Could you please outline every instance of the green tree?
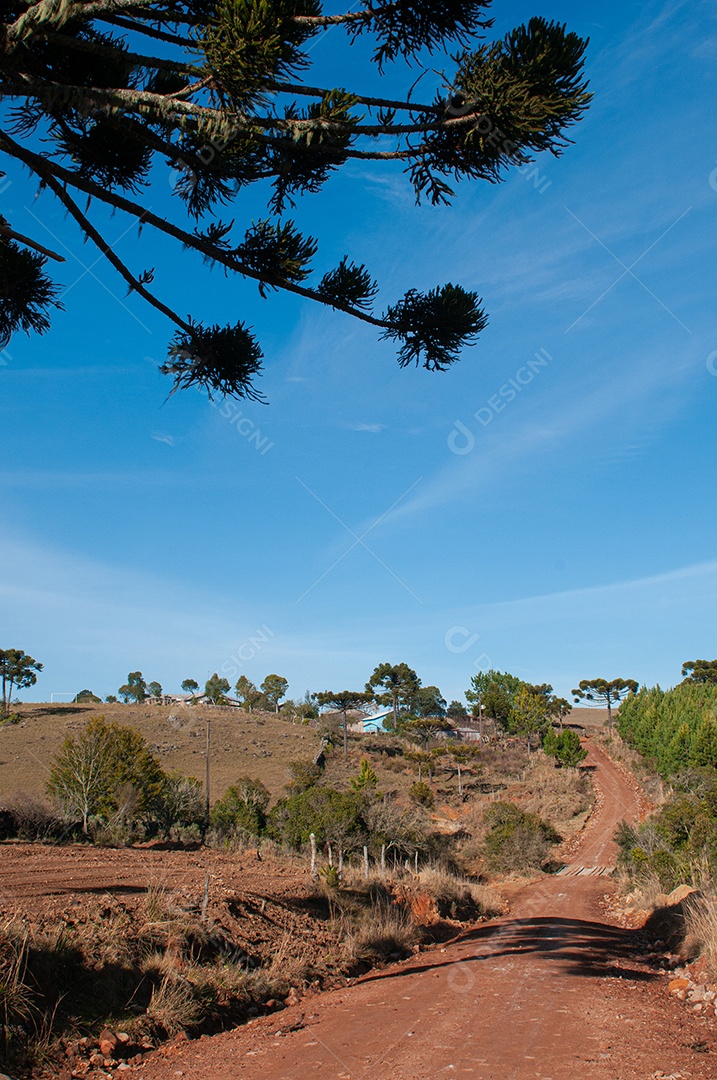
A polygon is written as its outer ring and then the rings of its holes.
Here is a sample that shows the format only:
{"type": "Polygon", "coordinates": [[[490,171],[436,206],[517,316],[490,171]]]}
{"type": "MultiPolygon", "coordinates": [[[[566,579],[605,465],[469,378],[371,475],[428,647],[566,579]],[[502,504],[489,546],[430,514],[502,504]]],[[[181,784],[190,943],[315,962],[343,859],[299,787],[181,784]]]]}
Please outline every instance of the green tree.
{"type": "Polygon", "coordinates": [[[586,679],[580,681],[578,688],[572,690],[575,703],[583,702],[589,706],[596,707],[606,707],[608,716],[608,730],[612,733],[612,709],[630,694],[636,694],[638,690],[638,684],[635,680],[618,678],[610,681],[600,678],[586,679]]]}
{"type": "Polygon", "coordinates": [[[47,787],[48,793],[58,801],[68,813],[78,814],[82,818],[83,831],[87,834],[90,815],[106,817],[117,809],[121,792],[129,786],[136,792],[137,812],[150,815],[162,793],[166,777],[141,734],[129,727],[107,722],[103,716],[91,719],[83,730],[66,738],[53,762],[47,787]]]}
{"type": "Polygon", "coordinates": [[[374,696],[372,692],[352,691],[345,690],[340,692],[326,691],[317,693],[316,699],[319,706],[340,713],[342,718],[343,744],[344,754],[348,754],[348,713],[361,709],[372,700],[374,696]]]}
{"type": "Polygon", "coordinates": [[[181,690],[185,693],[195,695],[199,689],[199,684],[194,679],[188,678],[181,682],[181,690]]]}
{"type": "Polygon", "coordinates": [[[484,715],[489,719],[493,720],[495,724],[507,730],[512,708],[512,699],[508,692],[496,683],[490,683],[481,695],[479,700],[474,706],[474,710],[478,710],[478,717],[484,715]]]}
{"type": "Polygon", "coordinates": [[[468,713],[465,705],[461,702],[454,699],[449,703],[446,713],[447,717],[452,720],[459,722],[466,721],[468,718],[468,713]]]}
{"type": "Polygon", "coordinates": [[[355,791],[373,792],[378,783],[378,776],[372,766],[368,758],[363,758],[357,776],[351,779],[351,787],[355,791]]]}
{"type": "Polygon", "coordinates": [[[165,777],[160,793],[153,802],[153,816],[165,837],[170,837],[174,828],[183,828],[194,827],[199,836],[205,825],[205,794],[201,784],[195,777],[186,777],[179,773],[171,773],[165,777]]]}
{"type": "Polygon", "coordinates": [[[112,694],[108,694],[105,699],[106,704],[107,703],[116,703],[119,701],[118,700],[117,696],[112,694]]]}
{"type": "Polygon", "coordinates": [[[427,686],[420,686],[411,697],[407,704],[412,715],[419,718],[424,717],[442,717],[446,715],[446,708],[447,704],[438,687],[431,685],[427,686]]]}
{"type": "Polygon", "coordinates": [[[524,685],[515,696],[509,720],[509,727],[512,732],[525,738],[527,743],[528,754],[531,750],[533,735],[543,735],[549,723],[548,712],[548,703],[545,693],[541,692],[541,688],[524,685]]]}
{"type": "Polygon", "coordinates": [[[376,667],[365,687],[367,693],[375,693],[376,687],[382,687],[385,693],[375,694],[375,698],[380,704],[391,705],[393,709],[393,728],[397,728],[399,709],[400,705],[408,708],[411,700],[421,686],[421,681],[414,670],[404,662],[394,665],[384,662],[376,667]]]}
{"type": "Polygon", "coordinates": [[[571,729],[564,730],[557,736],[551,724],[543,739],[543,749],[546,755],[555,757],[557,764],[569,767],[575,767],[587,757],[587,752],[583,747],[577,732],[571,729]]]}
{"type": "Polygon", "coordinates": [[[557,735],[553,726],[550,724],[545,733],[543,740],[543,750],[547,757],[557,757],[558,744],[557,735]]]}
{"type": "Polygon", "coordinates": [[[5,650],[0,648],[0,679],[2,690],[2,717],[8,716],[13,694],[16,690],[22,690],[36,684],[38,675],[43,669],[43,665],[22,650],[13,648],[5,650]]]}
{"type": "Polygon", "coordinates": [[[691,744],[690,757],[691,763],[698,767],[704,767],[717,768],[717,721],[712,715],[705,715],[696,730],[691,744]]]}
{"type": "Polygon", "coordinates": [[[279,711],[279,703],[285,696],[289,685],[288,680],[283,677],[276,674],[269,674],[260,685],[260,689],[264,697],[273,708],[277,714],[279,711]]]}
{"type": "MultiPolygon", "coordinates": [[[[312,275],[317,242],[281,216],[299,195],[318,192],[333,173],[357,160],[373,171],[400,163],[418,201],[445,203],[454,195],[449,182],[477,180],[496,182],[543,151],[558,156],[569,142],[567,131],[581,119],[591,99],[582,73],[586,40],[539,16],[490,44],[482,41],[488,0],[453,0],[444,4],[368,2],[342,14],[325,14],[317,0],[218,0],[214,3],[111,0],[5,5],[1,25],[0,93],[14,124],[0,134],[0,149],[29,171],[33,184],[49,191],[135,294],[157,309],[177,327],[163,371],[173,377],[175,387],[196,386],[255,399],[263,354],[255,335],[242,323],[212,326],[173,310],[153,289],[154,269],[132,272],[102,234],[108,209],[231,275],[256,281],[263,296],[280,289],[341,311],[375,327],[383,337],[397,342],[399,364],[420,363],[433,371],[447,368],[488,322],[477,294],[452,283],[423,293],[411,288],[395,303],[375,312],[377,285],[368,270],[346,256],[320,278],[312,275]],[[338,70],[354,71],[347,49],[359,38],[371,37],[370,57],[351,86],[315,85],[321,76],[308,74],[313,47],[331,30],[338,70]],[[243,231],[219,217],[223,204],[247,200],[247,186],[268,183],[268,215],[243,231]],[[147,189],[153,177],[169,169],[177,196],[167,216],[155,209],[147,189]],[[421,95],[414,93],[416,62],[435,49],[446,55],[423,78],[421,95]],[[379,83],[390,67],[390,101],[379,83]],[[361,88],[379,82],[376,95],[361,88]],[[40,132],[40,146],[25,136],[40,132]]],[[[59,292],[45,271],[47,258],[63,259],[3,220],[0,250],[0,349],[16,329],[45,331],[59,292]]]]}
{"type": "Polygon", "coordinates": [[[147,696],[147,686],[141,671],[129,672],[127,683],[119,688],[118,693],[125,703],[133,702],[138,704],[144,701],[147,696]]]}
{"type": "Polygon", "coordinates": [[[457,743],[451,742],[446,747],[446,753],[449,759],[455,763],[457,775],[459,797],[463,798],[463,772],[474,769],[478,763],[481,755],[481,751],[480,747],[464,743],[457,743]]]}
{"type": "Polygon", "coordinates": [[[411,719],[403,724],[401,732],[404,736],[424,747],[444,733],[453,730],[449,721],[442,717],[434,716],[411,719]]]}
{"type": "Polygon", "coordinates": [[[686,678],[691,682],[702,683],[717,684],[717,660],[709,661],[705,660],[685,661],[682,666],[682,676],[686,678]]]}
{"type": "Polygon", "coordinates": [[[261,694],[253,682],[245,675],[241,675],[238,680],[235,686],[236,695],[245,710],[251,713],[254,707],[260,698],[261,694]]]}
{"type": "Polygon", "coordinates": [[[230,685],[227,679],[221,677],[215,672],[205,684],[205,693],[215,705],[220,704],[230,689],[230,685]]]}
{"type": "Polygon", "coordinates": [[[244,775],[238,779],[213,806],[210,815],[210,824],[215,828],[227,831],[238,828],[257,836],[262,833],[266,825],[266,811],[270,798],[269,792],[262,782],[244,775]]]}
{"type": "Polygon", "coordinates": [[[418,779],[422,781],[424,771],[431,780],[436,760],[434,755],[431,752],[424,749],[418,749],[414,750],[406,750],[404,753],[404,759],[416,765],[418,769],[418,779]]]}
{"type": "Polygon", "coordinates": [[[163,694],[163,690],[161,684],[156,681],[151,681],[147,686],[147,691],[149,696],[156,698],[161,698],[163,694]]]}
{"type": "Polygon", "coordinates": [[[564,698],[554,696],[550,696],[548,700],[548,716],[552,719],[559,721],[561,732],[565,721],[572,710],[572,705],[564,698]]]}
{"type": "Polygon", "coordinates": [[[269,829],[273,836],[294,848],[298,848],[307,843],[313,831],[319,845],[331,843],[341,847],[346,851],[359,847],[365,837],[365,826],[362,814],[365,802],[362,792],[342,792],[323,786],[312,786],[302,791],[278,802],[269,816],[269,829]]]}
{"type": "Polygon", "coordinates": [[[522,680],[508,672],[502,672],[492,668],[484,672],[482,671],[471,677],[471,686],[465,693],[466,700],[473,705],[473,714],[479,717],[484,715],[502,727],[507,728],[515,695],[525,684],[522,680]]]}
{"type": "Polygon", "coordinates": [[[101,703],[101,699],[90,690],[88,689],[84,689],[78,693],[73,700],[74,703],[101,703]]]}

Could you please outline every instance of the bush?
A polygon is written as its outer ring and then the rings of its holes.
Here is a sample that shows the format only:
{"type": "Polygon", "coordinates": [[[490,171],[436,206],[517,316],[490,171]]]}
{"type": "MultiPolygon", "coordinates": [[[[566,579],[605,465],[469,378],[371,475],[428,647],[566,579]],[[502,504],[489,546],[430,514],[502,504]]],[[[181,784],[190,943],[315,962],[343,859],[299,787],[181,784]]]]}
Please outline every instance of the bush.
{"type": "Polygon", "coordinates": [[[56,809],[44,800],[26,792],[18,792],[8,807],[9,820],[8,824],[11,835],[24,840],[57,841],[75,839],[80,827],[78,822],[74,823],[58,813],[56,809]]]}
{"type": "Polygon", "coordinates": [[[199,781],[191,777],[186,777],[178,773],[172,773],[167,776],[153,807],[154,817],[160,829],[167,838],[178,838],[180,834],[185,833],[189,836],[201,838],[202,828],[205,824],[205,798],[203,788],[199,781]]]}
{"type": "Polygon", "coordinates": [[[550,848],[562,839],[552,826],[537,815],[528,813],[511,802],[498,802],[491,806],[486,815],[488,830],[485,840],[485,850],[486,860],[490,868],[498,872],[517,871],[522,872],[540,868],[547,858],[550,848]]]}
{"type": "Polygon", "coordinates": [[[429,851],[432,845],[432,838],[429,833],[427,815],[418,807],[405,809],[392,799],[385,797],[379,801],[369,803],[364,810],[363,817],[367,828],[369,843],[375,855],[379,855],[382,845],[389,849],[402,859],[413,857],[416,851],[423,855],[429,851]]]}
{"type": "Polygon", "coordinates": [[[557,767],[563,766],[574,767],[586,758],[587,752],[582,746],[578,735],[573,729],[567,729],[557,736],[552,725],[547,732],[543,744],[543,749],[546,755],[555,758],[557,767]]]}
{"type": "Polygon", "coordinates": [[[269,832],[276,839],[297,849],[308,842],[313,831],[318,844],[333,843],[347,851],[360,845],[364,840],[365,825],[362,814],[366,803],[359,793],[338,791],[328,787],[314,786],[278,802],[269,816],[269,832]]]}
{"type": "Polygon", "coordinates": [[[240,830],[255,836],[261,835],[266,827],[266,811],[270,798],[270,793],[260,781],[249,777],[240,777],[213,806],[210,815],[210,823],[212,828],[220,833],[234,833],[240,830]]]}
{"type": "Polygon", "coordinates": [[[433,807],[435,800],[433,791],[429,784],[424,781],[420,780],[413,783],[409,790],[409,795],[413,801],[427,808],[433,807]]]}
{"type": "Polygon", "coordinates": [[[132,810],[134,820],[151,818],[152,812],[161,801],[166,777],[140,733],[129,727],[105,721],[102,716],[91,719],[80,733],[66,737],[53,762],[47,787],[48,794],[56,799],[66,813],[82,818],[84,832],[88,832],[89,817],[99,817],[106,822],[120,811],[127,817],[131,805],[126,792],[134,792],[132,810]]]}
{"type": "Polygon", "coordinates": [[[615,840],[620,850],[619,863],[638,884],[650,877],[656,877],[664,891],[668,892],[678,885],[702,876],[717,864],[717,781],[711,770],[707,773],[700,772],[685,774],[682,781],[694,790],[678,791],[646,822],[637,827],[628,826],[624,821],[616,831],[615,840]]]}
{"type": "Polygon", "coordinates": [[[316,785],[322,774],[322,768],[313,761],[295,760],[288,763],[288,767],[291,779],[288,788],[292,795],[300,793],[316,785]]]}

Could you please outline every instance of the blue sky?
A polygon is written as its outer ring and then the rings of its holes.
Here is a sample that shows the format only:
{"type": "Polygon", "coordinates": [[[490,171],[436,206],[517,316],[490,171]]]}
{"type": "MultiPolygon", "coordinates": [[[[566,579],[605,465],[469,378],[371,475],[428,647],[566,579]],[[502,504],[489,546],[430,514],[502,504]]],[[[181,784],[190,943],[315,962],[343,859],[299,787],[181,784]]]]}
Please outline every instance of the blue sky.
{"type": "MultiPolygon", "coordinates": [[[[405,178],[396,170],[379,173],[357,164],[299,205],[294,219],[322,241],[316,265],[321,273],[348,252],[380,278],[383,301],[452,280],[480,292],[492,319],[479,344],[445,375],[397,367],[394,350],[368,327],[290,296],[261,301],[253,284],[229,280],[115,217],[105,231],[134,270],[157,267],[156,292],[207,322],[243,319],[256,328],[267,357],[261,387],[271,404],[209,403],[197,391],[167,397],[170,383],[156,372],[172,329],[124,287],[51,200],[12,167],[2,185],[2,211],[17,229],[63,250],[64,311],[44,338],[14,337],[0,365],[0,421],[3,430],[0,606],[3,646],[23,647],[46,665],[31,698],[90,689],[107,695],[135,668],[171,689],[216,670],[260,680],[271,671],[288,677],[291,692],[362,687],[376,663],[406,661],[448,698],[461,697],[475,671],[493,665],[566,693],[584,676],[622,676],[669,686],[679,679],[682,660],[717,656],[714,615],[717,572],[714,416],[717,400],[714,238],[717,209],[717,140],[714,136],[717,12],[711,3],[495,3],[496,34],[538,13],[591,37],[587,67],[595,100],[563,158],[540,157],[535,171],[513,172],[502,186],[464,185],[450,208],[415,207],[405,178]]],[[[327,82],[346,80],[346,56],[329,34],[311,55],[327,82]]],[[[262,213],[258,193],[242,195],[230,214],[243,224],[262,213]]],[[[168,180],[160,176],[146,201],[156,209],[168,207],[168,180]]],[[[361,50],[353,48],[351,78],[361,76],[361,50]]]]}

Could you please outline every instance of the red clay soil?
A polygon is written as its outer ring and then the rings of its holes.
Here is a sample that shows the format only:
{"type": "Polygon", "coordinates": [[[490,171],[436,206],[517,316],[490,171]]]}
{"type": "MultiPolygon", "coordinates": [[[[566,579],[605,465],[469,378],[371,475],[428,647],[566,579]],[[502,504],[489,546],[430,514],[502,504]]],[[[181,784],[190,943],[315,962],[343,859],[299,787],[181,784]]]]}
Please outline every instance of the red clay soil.
{"type": "Polygon", "coordinates": [[[699,1016],[667,994],[667,979],[642,959],[640,934],[606,920],[606,902],[615,887],[599,870],[614,864],[613,830],[620,818],[639,818],[642,808],[637,787],[597,747],[591,747],[589,760],[601,798],[597,813],[570,857],[572,873],[550,876],[533,883],[513,898],[512,915],[466,932],[448,945],[357,980],[353,985],[323,994],[307,995],[297,1005],[221,1035],[173,1043],[124,1074],[147,1080],[234,1080],[245,1077],[255,1080],[424,1080],[465,1075],[480,1080],[552,1080],[589,1077],[598,1080],[643,1080],[660,1077],[706,1080],[717,1076],[716,1019],[699,1016]]]}

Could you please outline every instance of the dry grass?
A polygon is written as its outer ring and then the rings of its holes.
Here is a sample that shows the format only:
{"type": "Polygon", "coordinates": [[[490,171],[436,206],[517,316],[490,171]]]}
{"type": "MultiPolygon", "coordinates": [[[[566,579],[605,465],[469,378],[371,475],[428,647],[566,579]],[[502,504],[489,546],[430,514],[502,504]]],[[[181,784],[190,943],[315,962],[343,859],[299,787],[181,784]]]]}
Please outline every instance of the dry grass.
{"type": "Polygon", "coordinates": [[[687,954],[700,954],[711,977],[717,976],[717,898],[713,895],[696,895],[688,898],[684,905],[685,940],[684,949],[687,954]]]}
{"type": "Polygon", "coordinates": [[[374,903],[367,909],[347,928],[343,941],[345,956],[349,963],[357,961],[376,961],[403,957],[409,954],[419,939],[418,929],[405,908],[379,901],[374,903]]]}
{"type": "Polygon", "coordinates": [[[625,766],[637,779],[652,803],[657,807],[661,806],[668,798],[671,790],[669,785],[648,766],[641,754],[628,745],[614,729],[611,737],[605,730],[595,739],[613,760],[625,766]]]}
{"type": "Polygon", "coordinates": [[[6,924],[0,931],[0,1013],[4,1035],[6,1041],[15,1027],[24,1027],[31,1021],[34,1011],[34,993],[27,979],[27,960],[28,944],[26,935],[20,936],[14,926],[6,924]]]}
{"type": "Polygon", "coordinates": [[[505,907],[504,902],[495,889],[453,874],[443,868],[434,866],[421,870],[417,878],[421,888],[429,893],[436,901],[439,908],[454,906],[459,913],[462,907],[467,908],[471,902],[481,915],[494,915],[502,913],[505,907]]]}
{"type": "MultiPolygon", "coordinates": [[[[568,831],[564,828],[576,818],[582,819],[594,804],[595,796],[588,777],[576,768],[556,768],[553,760],[541,755],[535,755],[527,770],[520,791],[516,793],[523,809],[553,823],[562,834],[568,831]]],[[[581,820],[574,823],[577,828],[582,824],[581,820]]]]}
{"type": "Polygon", "coordinates": [[[105,718],[138,729],[168,772],[175,770],[203,781],[206,719],[211,718],[212,746],[212,792],[217,798],[242,774],[260,777],[275,799],[289,780],[288,761],[314,757],[320,745],[315,728],[291,723],[268,713],[248,714],[233,708],[209,708],[186,706],[131,705],[103,703],[98,705],[25,704],[18,707],[20,723],[0,728],[0,801],[7,803],[20,790],[38,797],[43,796],[47,770],[65,737],[80,730],[91,717],[102,714],[105,718]]]}
{"type": "Polygon", "coordinates": [[[176,975],[167,974],[153,990],[146,1014],[150,1021],[161,1028],[170,1036],[193,1026],[201,1019],[204,1009],[195,989],[189,981],[176,975]]]}

